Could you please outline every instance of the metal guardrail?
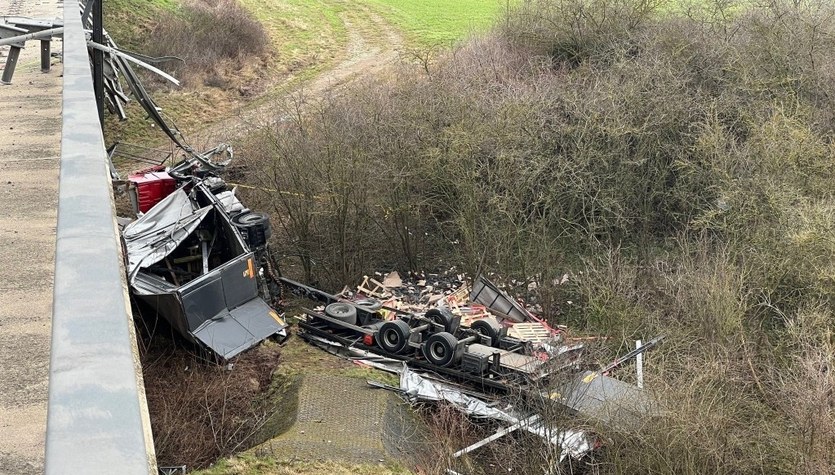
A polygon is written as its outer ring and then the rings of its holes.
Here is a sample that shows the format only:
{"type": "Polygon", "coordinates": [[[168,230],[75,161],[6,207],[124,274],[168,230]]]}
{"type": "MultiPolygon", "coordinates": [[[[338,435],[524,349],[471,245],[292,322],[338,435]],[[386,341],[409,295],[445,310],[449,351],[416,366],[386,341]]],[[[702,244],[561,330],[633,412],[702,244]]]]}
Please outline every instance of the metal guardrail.
{"type": "Polygon", "coordinates": [[[113,215],[113,200],[104,144],[97,113],[86,41],[79,10],[68,4],[64,10],[64,58],[63,115],[56,255],[45,470],[47,474],[86,473],[152,474],[156,472],[156,462],[126,284],[119,238],[113,215]]]}

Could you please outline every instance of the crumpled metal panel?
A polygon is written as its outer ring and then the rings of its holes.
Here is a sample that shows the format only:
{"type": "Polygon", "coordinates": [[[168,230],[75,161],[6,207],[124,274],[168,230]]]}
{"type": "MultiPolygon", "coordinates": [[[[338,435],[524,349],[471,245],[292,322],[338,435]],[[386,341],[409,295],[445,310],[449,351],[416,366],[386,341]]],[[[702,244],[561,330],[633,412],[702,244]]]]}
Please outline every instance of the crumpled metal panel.
{"type": "Polygon", "coordinates": [[[505,315],[515,322],[524,322],[530,320],[530,314],[517,302],[505,292],[501,290],[484,276],[479,276],[474,283],[470,296],[470,299],[475,302],[484,305],[490,309],[501,313],[505,315]]]}
{"type": "Polygon", "coordinates": [[[538,436],[561,448],[560,461],[569,456],[576,459],[581,457],[593,449],[593,444],[588,435],[583,431],[552,428],[544,424],[535,416],[521,416],[513,413],[510,408],[504,410],[491,406],[488,402],[467,394],[451,385],[432,381],[411,370],[404,363],[400,378],[400,389],[410,400],[437,401],[444,401],[452,404],[472,417],[489,418],[506,422],[510,424],[518,424],[520,428],[538,436]]]}
{"type": "Polygon", "coordinates": [[[223,358],[227,360],[256,345],[265,339],[284,331],[285,326],[275,312],[261,298],[256,298],[230,311],[225,309],[213,318],[207,321],[191,334],[223,358]]]}
{"type": "Polygon", "coordinates": [[[571,381],[561,387],[559,401],[568,407],[584,415],[601,421],[612,427],[627,428],[640,424],[643,419],[659,414],[658,405],[650,393],[635,386],[593,371],[587,371],[578,375],[571,381]]]}
{"type": "Polygon", "coordinates": [[[211,206],[196,209],[186,193],[182,189],[178,189],[158,203],[140,218],[126,226],[122,233],[125,241],[128,256],[128,273],[129,283],[132,284],[139,269],[150,266],[160,261],[172,252],[196,229],[212,208],[211,206]]]}

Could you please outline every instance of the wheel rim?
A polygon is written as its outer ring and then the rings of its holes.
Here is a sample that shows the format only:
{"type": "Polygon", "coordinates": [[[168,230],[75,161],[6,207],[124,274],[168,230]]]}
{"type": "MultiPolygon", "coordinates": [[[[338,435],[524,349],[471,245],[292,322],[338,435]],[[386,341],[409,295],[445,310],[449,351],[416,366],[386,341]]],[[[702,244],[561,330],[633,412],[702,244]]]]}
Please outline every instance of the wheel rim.
{"type": "Polygon", "coordinates": [[[388,330],[390,331],[385,332],[383,336],[383,340],[384,340],[387,346],[392,348],[396,347],[399,342],[399,336],[394,331],[388,330]]]}
{"type": "Polygon", "coordinates": [[[441,361],[446,358],[447,352],[445,346],[439,342],[433,342],[430,346],[430,353],[435,360],[441,361]]]}

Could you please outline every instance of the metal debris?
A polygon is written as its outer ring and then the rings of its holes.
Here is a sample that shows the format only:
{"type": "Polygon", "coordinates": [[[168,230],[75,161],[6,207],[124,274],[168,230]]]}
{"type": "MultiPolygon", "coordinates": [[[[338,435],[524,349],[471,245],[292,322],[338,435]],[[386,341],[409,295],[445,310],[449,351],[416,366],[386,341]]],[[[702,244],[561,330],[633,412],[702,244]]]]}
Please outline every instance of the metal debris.
{"type": "Polygon", "coordinates": [[[336,296],[285,278],[279,279],[288,290],[321,303],[300,317],[300,336],[327,351],[366,365],[400,374],[400,387],[393,387],[378,383],[369,384],[398,392],[410,401],[445,401],[474,418],[489,418],[507,424],[491,436],[456,453],[457,457],[486,445],[516,430],[524,430],[535,434],[560,449],[560,462],[567,457],[580,458],[600,444],[596,437],[582,430],[550,427],[541,415],[510,404],[521,402],[503,395],[525,394],[539,401],[549,401],[565,414],[596,420],[609,427],[622,427],[657,413],[656,405],[650,393],[604,374],[659,343],[662,336],[602,367],[599,372],[581,371],[583,339],[566,338],[564,330],[552,327],[486,278],[479,276],[471,288],[461,275],[411,275],[404,277],[378,274],[382,281],[366,276],[354,292],[347,289],[336,296]],[[331,311],[338,303],[339,312],[331,311]]]}
{"type": "Polygon", "coordinates": [[[135,202],[139,211],[151,206],[140,218],[125,226],[122,233],[126,251],[128,281],[132,292],[140,303],[150,306],[184,337],[209,349],[221,360],[227,360],[271,337],[286,338],[288,326],[275,307],[281,292],[276,283],[276,268],[268,249],[269,223],[266,216],[248,211],[219,177],[209,176],[202,178],[179,174],[186,168],[177,166],[154,172],[131,177],[139,188],[135,202]]]}
{"type": "Polygon", "coordinates": [[[25,41],[39,40],[41,48],[41,70],[49,73],[51,56],[51,40],[55,37],[61,37],[63,33],[63,22],[59,20],[45,19],[38,19],[15,16],[0,17],[0,46],[11,46],[9,51],[0,84],[7,85],[11,84],[12,79],[21,50],[25,47],[25,41]]]}
{"type": "Polygon", "coordinates": [[[432,381],[411,370],[405,364],[400,376],[399,392],[411,402],[424,401],[444,401],[472,417],[493,419],[509,425],[486,438],[454,453],[452,457],[456,458],[479,448],[516,430],[524,430],[540,437],[549,443],[560,448],[560,463],[569,456],[575,459],[580,459],[591,451],[595,445],[594,438],[585,431],[566,429],[558,429],[551,427],[537,414],[525,413],[519,414],[513,406],[507,405],[500,410],[495,404],[465,393],[454,386],[443,382],[432,381]]]}

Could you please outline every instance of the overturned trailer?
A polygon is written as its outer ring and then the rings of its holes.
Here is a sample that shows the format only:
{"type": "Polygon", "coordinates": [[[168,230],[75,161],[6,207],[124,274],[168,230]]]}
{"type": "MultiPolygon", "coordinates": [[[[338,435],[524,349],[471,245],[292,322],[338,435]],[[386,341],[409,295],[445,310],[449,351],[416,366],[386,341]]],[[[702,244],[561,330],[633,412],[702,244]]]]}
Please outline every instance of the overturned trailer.
{"type": "Polygon", "coordinates": [[[357,348],[390,358],[404,361],[416,368],[428,370],[487,389],[504,390],[541,379],[558,370],[576,366],[583,349],[582,345],[560,345],[558,332],[529,314],[509,314],[504,311],[511,300],[484,278],[478,280],[475,289],[463,300],[484,301],[493,306],[488,316],[474,319],[465,314],[472,309],[472,305],[453,310],[447,307],[435,307],[422,312],[408,312],[389,307],[374,299],[364,297],[353,300],[342,298],[285,278],[280,278],[282,285],[292,292],[320,303],[324,307],[320,311],[304,308],[305,318],[299,324],[301,336],[311,335],[336,342],[347,347],[357,348]],[[516,325],[539,328],[540,333],[537,339],[524,338],[509,331],[516,325]]]}
{"type": "MultiPolygon", "coordinates": [[[[204,177],[180,176],[176,188],[157,202],[136,220],[125,226],[122,232],[126,250],[128,279],[131,291],[139,303],[149,306],[185,338],[208,349],[221,360],[227,360],[271,337],[284,338],[287,334],[287,325],[275,307],[280,291],[273,281],[276,277],[267,242],[270,234],[269,222],[266,216],[248,211],[221,179],[215,176],[204,177]]],[[[143,172],[143,177],[154,173],[158,180],[168,180],[171,176],[162,170],[143,172]]],[[[148,183],[148,179],[141,181],[137,178],[135,183],[148,183]]]]}

